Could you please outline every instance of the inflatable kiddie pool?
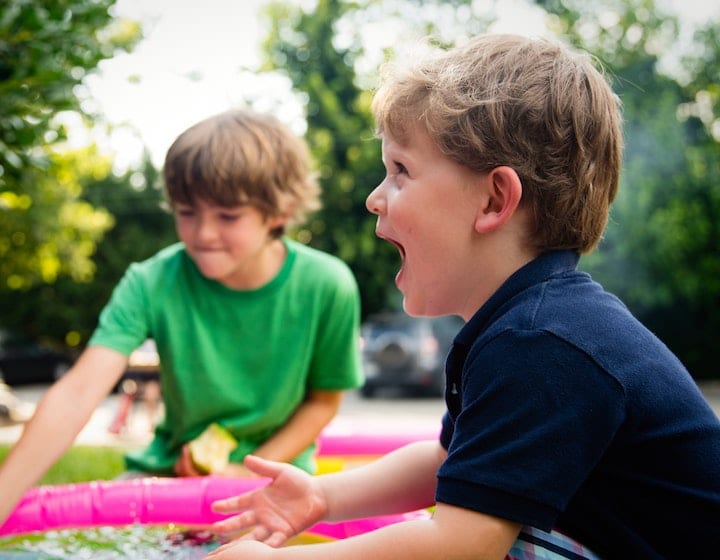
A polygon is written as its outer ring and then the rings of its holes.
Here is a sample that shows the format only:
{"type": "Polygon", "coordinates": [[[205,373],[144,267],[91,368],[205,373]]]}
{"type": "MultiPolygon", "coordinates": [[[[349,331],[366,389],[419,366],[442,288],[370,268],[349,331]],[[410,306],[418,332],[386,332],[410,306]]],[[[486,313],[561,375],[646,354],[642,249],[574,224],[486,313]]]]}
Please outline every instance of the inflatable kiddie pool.
{"type": "MultiPolygon", "coordinates": [[[[102,481],[50,486],[39,486],[29,490],[0,529],[0,536],[5,536],[58,529],[107,526],[175,524],[189,526],[205,526],[225,517],[212,511],[211,505],[214,501],[248,491],[268,483],[268,479],[203,476],[183,478],[148,478],[128,480],[102,481]]],[[[341,426],[328,429],[319,437],[319,472],[333,471],[375,458],[414,441],[437,440],[438,431],[420,429],[378,433],[360,433],[341,426]]],[[[341,539],[367,532],[400,521],[428,517],[428,511],[421,511],[335,523],[319,523],[305,532],[331,539],[341,539]]]]}
{"type": "Polygon", "coordinates": [[[429,440],[438,441],[440,432],[439,426],[422,425],[397,427],[385,426],[359,430],[351,423],[346,423],[335,421],[325,429],[318,440],[318,474],[342,470],[366,463],[390,452],[413,442],[429,440]]]}
{"type": "MultiPolygon", "coordinates": [[[[211,510],[211,504],[216,500],[245,492],[266,484],[269,480],[256,478],[226,478],[207,476],[187,478],[148,478],[123,481],[98,481],[76,484],[35,487],[27,493],[0,529],[1,536],[66,528],[79,528],[105,526],[176,524],[190,526],[205,526],[224,517],[211,510]]],[[[341,539],[367,532],[397,522],[430,516],[424,509],[416,512],[348,521],[340,523],[319,523],[305,532],[332,539],[341,539]]]]}
{"type": "MultiPolygon", "coordinates": [[[[224,517],[212,511],[211,506],[214,501],[254,489],[268,483],[269,479],[249,478],[227,478],[207,476],[187,478],[149,478],[119,481],[98,481],[74,484],[36,487],[27,492],[15,510],[0,529],[0,538],[65,529],[81,529],[97,527],[154,526],[177,525],[191,527],[204,527],[224,517]]],[[[351,430],[333,428],[324,432],[319,443],[321,465],[324,460],[335,470],[377,457],[413,441],[437,439],[437,432],[418,430],[377,433],[357,433],[351,430]]],[[[594,554],[555,531],[548,533],[531,528],[524,528],[505,560],[526,560],[532,558],[561,559],[572,557],[593,560],[600,560],[594,554]]],[[[431,515],[426,509],[413,512],[333,523],[323,522],[316,524],[303,533],[310,538],[309,542],[342,539],[369,532],[395,523],[417,519],[428,519],[431,515]]]]}

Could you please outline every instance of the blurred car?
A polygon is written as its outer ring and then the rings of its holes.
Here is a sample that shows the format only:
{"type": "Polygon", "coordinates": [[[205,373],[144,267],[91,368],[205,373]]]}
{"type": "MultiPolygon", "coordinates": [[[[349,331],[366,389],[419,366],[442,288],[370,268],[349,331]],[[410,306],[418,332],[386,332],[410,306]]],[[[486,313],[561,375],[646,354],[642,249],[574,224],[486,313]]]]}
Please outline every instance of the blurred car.
{"type": "Polygon", "coordinates": [[[461,318],[454,316],[446,316],[434,318],[413,318],[402,312],[389,312],[369,317],[363,324],[361,330],[362,357],[366,381],[360,392],[364,397],[371,398],[381,389],[391,388],[416,395],[433,396],[442,396],[444,389],[444,367],[446,357],[454,337],[464,324],[461,318]]]}
{"type": "Polygon", "coordinates": [[[51,383],[58,379],[68,371],[74,361],[69,354],[54,349],[6,330],[0,330],[0,377],[9,386],[39,383],[51,383]]]}

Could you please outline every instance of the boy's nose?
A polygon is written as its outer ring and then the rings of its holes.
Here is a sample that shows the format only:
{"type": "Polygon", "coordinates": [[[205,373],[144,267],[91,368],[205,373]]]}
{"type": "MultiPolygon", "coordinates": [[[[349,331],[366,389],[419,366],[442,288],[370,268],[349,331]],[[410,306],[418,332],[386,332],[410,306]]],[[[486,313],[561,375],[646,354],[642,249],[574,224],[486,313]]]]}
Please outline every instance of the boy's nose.
{"type": "Polygon", "coordinates": [[[381,183],[377,186],[374,189],[368,196],[366,200],[366,207],[370,213],[377,215],[384,213],[385,209],[385,200],[382,195],[381,188],[384,182],[381,183]]]}
{"type": "Polygon", "coordinates": [[[195,230],[195,234],[198,240],[203,241],[211,240],[215,238],[217,233],[217,229],[214,225],[211,220],[198,220],[196,226],[195,230]]]}

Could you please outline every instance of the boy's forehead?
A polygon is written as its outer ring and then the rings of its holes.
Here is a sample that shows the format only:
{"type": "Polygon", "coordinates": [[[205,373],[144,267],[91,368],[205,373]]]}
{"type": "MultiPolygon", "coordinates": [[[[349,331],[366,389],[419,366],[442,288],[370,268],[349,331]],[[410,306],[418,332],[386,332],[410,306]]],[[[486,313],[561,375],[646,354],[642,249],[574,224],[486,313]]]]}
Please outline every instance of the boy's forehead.
{"type": "Polygon", "coordinates": [[[397,142],[391,134],[386,132],[380,136],[382,149],[384,153],[390,151],[397,145],[397,142]]]}
{"type": "Polygon", "coordinates": [[[381,138],[382,147],[381,148],[381,154],[383,162],[386,163],[393,160],[403,158],[409,148],[400,144],[396,139],[389,135],[384,134],[381,138]]]}
{"type": "Polygon", "coordinates": [[[383,154],[388,154],[420,150],[427,150],[436,151],[437,147],[427,131],[422,127],[418,125],[405,130],[401,138],[396,136],[386,129],[380,136],[383,154]]]}

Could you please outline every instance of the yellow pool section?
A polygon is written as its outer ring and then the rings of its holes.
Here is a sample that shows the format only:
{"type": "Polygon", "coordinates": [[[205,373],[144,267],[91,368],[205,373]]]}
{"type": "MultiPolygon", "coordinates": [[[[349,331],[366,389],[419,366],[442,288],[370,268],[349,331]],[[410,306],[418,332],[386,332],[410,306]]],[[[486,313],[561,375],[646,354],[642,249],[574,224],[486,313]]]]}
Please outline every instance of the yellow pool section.
{"type": "Polygon", "coordinates": [[[302,533],[288,540],[285,546],[301,545],[322,543],[329,542],[335,540],[331,538],[310,533],[302,533]]]}
{"type": "Polygon", "coordinates": [[[340,471],[358,467],[371,462],[379,458],[379,455],[353,455],[351,456],[320,456],[316,458],[317,468],[317,475],[326,474],[340,471]]]}

